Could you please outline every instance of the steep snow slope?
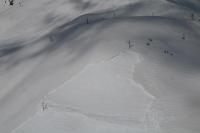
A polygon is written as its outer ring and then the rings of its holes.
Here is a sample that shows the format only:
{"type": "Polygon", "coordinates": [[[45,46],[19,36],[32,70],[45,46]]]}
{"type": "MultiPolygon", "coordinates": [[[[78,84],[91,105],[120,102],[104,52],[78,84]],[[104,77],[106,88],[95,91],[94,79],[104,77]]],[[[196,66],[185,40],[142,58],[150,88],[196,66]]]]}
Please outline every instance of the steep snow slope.
{"type": "MultiPolygon", "coordinates": [[[[198,82],[200,78],[198,73],[199,69],[199,63],[198,59],[199,49],[199,35],[197,27],[194,29],[190,22],[167,18],[159,17],[132,17],[127,18],[117,18],[96,23],[87,30],[91,35],[83,34],[88,39],[87,44],[96,44],[93,48],[89,50],[87,58],[95,59],[98,57],[105,56],[110,57],[98,63],[88,65],[78,74],[60,86],[55,90],[47,95],[43,102],[43,106],[45,105],[44,111],[40,111],[35,117],[15,132],[44,132],[57,131],[62,133],[67,131],[72,132],[153,132],[151,133],[160,132],[199,132],[198,125],[200,119],[197,116],[199,110],[194,104],[198,104],[199,84],[198,82]],[[129,39],[134,46],[129,49],[128,41],[129,39]],[[183,33],[187,36],[185,40],[181,38],[183,33]],[[92,124],[98,122],[97,127],[92,124]],[[108,56],[111,52],[113,56],[108,56]],[[150,46],[146,45],[149,41],[150,46]],[[148,40],[150,37],[153,41],[148,40]],[[98,35],[94,34],[98,31],[98,35]],[[53,118],[49,118],[52,114],[53,118]],[[37,123],[42,120],[42,123],[37,123]]],[[[88,25],[82,25],[79,31],[83,28],[88,25]]],[[[84,45],[83,40],[80,45],[84,45]]]]}
{"type": "Polygon", "coordinates": [[[32,0],[24,2],[23,8],[13,7],[3,7],[1,14],[1,20],[5,23],[6,27],[1,31],[0,68],[0,82],[1,86],[0,95],[0,131],[5,133],[11,131],[19,133],[36,132],[77,132],[149,132],[167,132],[182,133],[193,132],[195,133],[199,131],[198,126],[200,118],[198,118],[200,102],[198,98],[199,92],[199,51],[199,23],[196,12],[195,20],[191,21],[191,9],[176,5],[166,1],[157,0],[111,1],[53,1],[43,0],[37,3],[32,0]]]}

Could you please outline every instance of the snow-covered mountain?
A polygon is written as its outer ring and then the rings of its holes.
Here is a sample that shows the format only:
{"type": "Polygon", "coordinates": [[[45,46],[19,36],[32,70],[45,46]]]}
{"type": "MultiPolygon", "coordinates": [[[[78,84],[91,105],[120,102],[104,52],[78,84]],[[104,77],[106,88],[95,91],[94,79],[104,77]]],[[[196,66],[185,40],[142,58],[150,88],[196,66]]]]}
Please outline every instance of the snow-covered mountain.
{"type": "Polygon", "coordinates": [[[200,51],[200,2],[196,0],[86,0],[15,0],[13,5],[10,5],[9,1],[2,0],[0,11],[0,21],[1,19],[0,32],[0,133],[7,133],[112,133],[199,133],[200,129],[199,125],[200,123],[200,82],[200,63],[199,59],[200,51]]]}

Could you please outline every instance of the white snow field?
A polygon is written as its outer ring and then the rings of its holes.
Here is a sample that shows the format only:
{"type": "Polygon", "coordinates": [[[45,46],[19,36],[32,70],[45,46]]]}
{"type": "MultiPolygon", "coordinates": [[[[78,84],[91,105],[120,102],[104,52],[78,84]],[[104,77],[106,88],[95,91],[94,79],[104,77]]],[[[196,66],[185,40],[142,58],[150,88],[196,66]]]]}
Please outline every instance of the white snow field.
{"type": "Polygon", "coordinates": [[[199,0],[38,0],[15,0],[13,6],[9,5],[9,1],[2,0],[0,6],[0,123],[0,133],[200,133],[200,62],[199,58],[200,54],[200,4],[199,0]]]}

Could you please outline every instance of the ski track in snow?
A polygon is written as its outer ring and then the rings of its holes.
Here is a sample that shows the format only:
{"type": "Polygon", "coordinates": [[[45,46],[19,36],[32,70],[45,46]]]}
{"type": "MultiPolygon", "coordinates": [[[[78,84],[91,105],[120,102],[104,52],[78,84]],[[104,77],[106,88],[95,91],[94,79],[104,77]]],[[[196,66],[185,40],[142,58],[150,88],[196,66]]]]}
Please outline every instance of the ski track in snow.
{"type": "MultiPolygon", "coordinates": [[[[112,56],[108,58],[103,60],[96,63],[91,64],[87,64],[80,72],[74,75],[69,79],[67,80],[55,89],[51,91],[45,96],[44,97],[38,106],[39,108],[39,110],[31,117],[26,121],[19,126],[18,128],[13,130],[12,133],[16,131],[18,129],[22,127],[27,123],[37,116],[38,114],[43,113],[45,113],[41,111],[41,103],[44,102],[47,106],[47,110],[52,108],[58,110],[63,110],[70,113],[75,113],[83,115],[89,118],[97,120],[115,124],[126,125],[126,126],[129,125],[130,126],[136,123],[145,123],[145,117],[144,120],[139,121],[135,119],[130,116],[112,116],[101,114],[90,113],[81,111],[81,110],[71,107],[63,105],[57,104],[53,104],[50,102],[48,102],[48,95],[50,95],[54,93],[65,86],[70,80],[72,80],[79,75],[79,74],[84,72],[86,68],[90,67],[94,67],[96,65],[107,63],[108,63],[113,60],[120,56],[122,54],[129,54],[133,52],[129,50],[124,50],[126,51],[120,51],[119,53],[112,56]]],[[[146,90],[141,84],[137,83],[132,79],[127,79],[129,80],[134,84],[135,84],[140,88],[142,89],[144,93],[148,96],[154,101],[157,99],[147,91],[146,90]]],[[[152,103],[150,103],[146,110],[146,113],[144,117],[150,113],[149,111],[151,107],[152,103]]],[[[157,121],[158,125],[160,124],[157,121]]]]}

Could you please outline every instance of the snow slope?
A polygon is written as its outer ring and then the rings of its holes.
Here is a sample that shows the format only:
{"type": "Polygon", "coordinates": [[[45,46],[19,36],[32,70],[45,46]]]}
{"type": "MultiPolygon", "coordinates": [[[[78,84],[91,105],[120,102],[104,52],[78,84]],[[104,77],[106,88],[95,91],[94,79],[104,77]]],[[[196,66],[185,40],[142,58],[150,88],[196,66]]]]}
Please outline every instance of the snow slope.
{"type": "Polygon", "coordinates": [[[37,2],[31,0],[23,2],[22,8],[16,5],[12,7],[4,5],[1,9],[0,16],[3,24],[0,39],[0,74],[0,132],[27,133],[39,133],[54,132],[63,133],[68,132],[73,133],[103,132],[107,133],[114,132],[125,133],[123,132],[138,133],[186,133],[190,132],[194,133],[198,133],[200,118],[198,117],[200,104],[199,93],[199,55],[200,51],[199,44],[200,29],[199,31],[198,4],[193,8],[188,4],[179,4],[179,1],[150,0],[117,1],[119,0],[101,1],[84,1],[80,0],[56,1],[44,0],[37,2]],[[195,20],[191,20],[191,12],[195,12],[195,20]]]}

